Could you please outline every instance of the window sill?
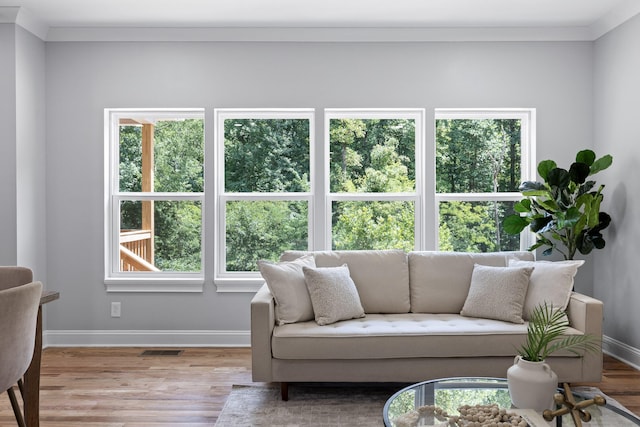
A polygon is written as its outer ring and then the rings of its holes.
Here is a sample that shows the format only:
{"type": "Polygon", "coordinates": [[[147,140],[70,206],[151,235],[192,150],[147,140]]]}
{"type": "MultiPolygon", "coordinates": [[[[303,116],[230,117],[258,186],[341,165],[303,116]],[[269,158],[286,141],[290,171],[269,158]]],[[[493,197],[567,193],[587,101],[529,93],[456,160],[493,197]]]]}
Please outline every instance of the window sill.
{"type": "Polygon", "coordinates": [[[145,278],[141,279],[129,278],[109,278],[104,281],[107,292],[146,292],[169,293],[202,293],[204,286],[204,278],[145,278]]]}

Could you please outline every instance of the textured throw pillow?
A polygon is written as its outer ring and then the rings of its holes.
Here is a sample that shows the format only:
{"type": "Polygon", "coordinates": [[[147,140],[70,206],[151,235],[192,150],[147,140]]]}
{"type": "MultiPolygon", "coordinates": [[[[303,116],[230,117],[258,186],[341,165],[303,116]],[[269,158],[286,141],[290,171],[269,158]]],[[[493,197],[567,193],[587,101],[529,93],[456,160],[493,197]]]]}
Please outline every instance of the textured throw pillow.
{"type": "Polygon", "coordinates": [[[276,321],[278,325],[303,321],[314,320],[314,314],[311,301],[302,269],[304,267],[315,267],[315,263],[313,255],[307,255],[290,262],[281,262],[277,263],[263,260],[257,262],[261,273],[266,283],[276,302],[275,311],[276,321]]]}
{"type": "Polygon", "coordinates": [[[327,325],[342,320],[364,317],[365,315],[356,286],[351,278],[347,264],[337,267],[316,268],[302,267],[306,283],[311,299],[316,321],[319,325],[327,325]]]}
{"type": "Polygon", "coordinates": [[[501,320],[513,323],[523,323],[523,306],[533,267],[504,267],[482,266],[475,263],[468,295],[462,308],[461,315],[465,316],[501,320]]]}
{"type": "Polygon", "coordinates": [[[554,262],[548,261],[524,261],[512,259],[509,262],[509,266],[520,267],[534,267],[524,304],[523,317],[525,320],[529,320],[532,312],[535,307],[545,302],[558,309],[566,310],[574,284],[574,278],[578,269],[584,262],[583,260],[561,261],[554,262]]]}

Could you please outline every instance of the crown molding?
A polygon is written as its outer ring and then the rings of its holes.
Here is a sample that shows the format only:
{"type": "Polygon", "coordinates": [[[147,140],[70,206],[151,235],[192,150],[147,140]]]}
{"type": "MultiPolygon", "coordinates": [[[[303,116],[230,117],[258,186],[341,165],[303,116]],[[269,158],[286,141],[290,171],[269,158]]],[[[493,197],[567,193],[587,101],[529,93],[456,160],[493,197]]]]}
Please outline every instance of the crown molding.
{"type": "Polygon", "coordinates": [[[640,13],[640,1],[636,0],[628,0],[623,2],[600,19],[590,26],[591,32],[591,39],[596,40],[640,13]]]}
{"type": "Polygon", "coordinates": [[[362,28],[324,27],[320,28],[246,27],[189,28],[129,27],[51,27],[48,32],[47,41],[54,42],[76,41],[107,42],[135,41],[140,42],[190,42],[201,41],[224,42],[456,42],[535,41],[581,41],[590,40],[590,31],[588,27],[578,27],[566,28],[560,27],[496,28],[362,28]]]}
{"type": "Polygon", "coordinates": [[[0,6],[0,24],[12,23],[16,23],[17,17],[21,7],[0,6]]]}
{"type": "Polygon", "coordinates": [[[22,7],[8,7],[0,6],[0,24],[5,23],[16,24],[30,32],[45,42],[49,28],[50,27],[36,18],[22,7]]]}
{"type": "Polygon", "coordinates": [[[222,42],[505,42],[509,41],[522,42],[594,41],[640,13],[640,0],[626,0],[600,19],[589,26],[575,27],[442,27],[435,28],[419,27],[414,28],[392,27],[115,27],[90,26],[82,27],[51,27],[31,14],[24,7],[0,6],[0,23],[15,23],[47,42],[197,42],[201,41],[222,42]]]}

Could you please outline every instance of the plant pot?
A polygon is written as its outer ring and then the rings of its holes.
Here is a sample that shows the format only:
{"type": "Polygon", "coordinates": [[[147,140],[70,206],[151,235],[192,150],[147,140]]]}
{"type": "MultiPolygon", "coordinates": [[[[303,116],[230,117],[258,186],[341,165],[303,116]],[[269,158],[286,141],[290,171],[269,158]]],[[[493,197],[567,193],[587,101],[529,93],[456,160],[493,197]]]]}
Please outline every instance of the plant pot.
{"type": "Polygon", "coordinates": [[[525,409],[532,409],[540,412],[553,407],[553,397],[558,385],[558,378],[546,362],[533,362],[525,360],[518,355],[514,360],[514,364],[507,371],[507,375],[508,387],[512,403],[516,408],[525,409]]]}

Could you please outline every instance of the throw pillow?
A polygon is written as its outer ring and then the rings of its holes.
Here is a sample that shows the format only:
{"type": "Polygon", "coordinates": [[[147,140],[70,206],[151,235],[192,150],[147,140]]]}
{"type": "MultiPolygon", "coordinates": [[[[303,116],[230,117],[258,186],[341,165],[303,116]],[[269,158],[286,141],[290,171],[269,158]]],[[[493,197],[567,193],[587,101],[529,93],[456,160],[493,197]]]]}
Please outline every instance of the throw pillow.
{"type": "Polygon", "coordinates": [[[304,267],[315,267],[315,263],[313,255],[307,255],[290,262],[281,262],[277,263],[263,260],[258,261],[259,269],[266,283],[276,302],[275,309],[276,321],[278,325],[303,321],[314,320],[314,314],[311,301],[302,269],[304,267]]]}
{"type": "Polygon", "coordinates": [[[351,278],[347,263],[337,267],[313,268],[303,266],[303,272],[315,315],[316,322],[320,325],[327,325],[342,320],[364,317],[365,315],[356,286],[351,278]]]}
{"type": "Polygon", "coordinates": [[[485,318],[507,321],[513,323],[524,323],[522,316],[525,297],[533,267],[500,267],[486,266],[475,264],[473,270],[469,292],[461,312],[462,316],[485,318]]]}
{"type": "Polygon", "coordinates": [[[561,261],[554,262],[548,261],[526,261],[510,259],[509,266],[520,267],[534,267],[524,304],[523,317],[525,320],[529,320],[532,312],[535,307],[546,302],[554,307],[562,310],[566,310],[574,284],[574,278],[578,269],[584,262],[583,260],[561,261]]]}

